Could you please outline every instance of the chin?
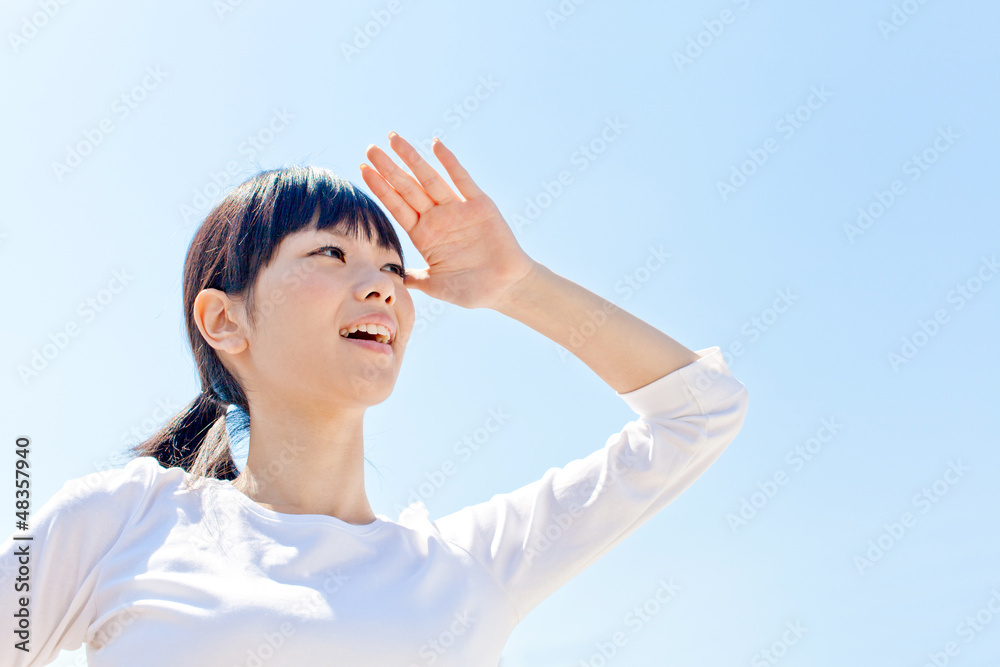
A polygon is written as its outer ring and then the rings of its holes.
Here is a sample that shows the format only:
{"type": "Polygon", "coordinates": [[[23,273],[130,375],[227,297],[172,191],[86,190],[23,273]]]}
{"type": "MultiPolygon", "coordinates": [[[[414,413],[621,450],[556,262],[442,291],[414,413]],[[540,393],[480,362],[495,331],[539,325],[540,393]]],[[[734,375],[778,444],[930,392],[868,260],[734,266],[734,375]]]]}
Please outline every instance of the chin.
{"type": "Polygon", "coordinates": [[[374,382],[369,387],[358,390],[356,394],[359,401],[368,406],[378,405],[388,399],[394,388],[394,383],[388,384],[383,387],[374,382]]]}
{"type": "Polygon", "coordinates": [[[380,369],[369,367],[369,371],[365,373],[353,373],[343,379],[347,382],[346,390],[361,402],[369,405],[373,405],[383,402],[391,395],[396,383],[396,368],[380,369]]]}

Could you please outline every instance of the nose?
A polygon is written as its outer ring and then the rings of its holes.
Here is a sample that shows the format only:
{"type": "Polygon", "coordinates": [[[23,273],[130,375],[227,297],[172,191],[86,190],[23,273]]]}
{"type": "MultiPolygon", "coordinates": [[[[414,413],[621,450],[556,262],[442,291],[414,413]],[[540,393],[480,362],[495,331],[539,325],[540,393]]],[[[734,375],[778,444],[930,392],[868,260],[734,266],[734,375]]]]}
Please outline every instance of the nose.
{"type": "Polygon", "coordinates": [[[365,276],[360,282],[356,292],[359,300],[365,301],[372,297],[383,300],[386,304],[393,305],[396,299],[395,290],[395,286],[392,280],[384,271],[380,271],[373,267],[371,270],[366,272],[365,276]]]}

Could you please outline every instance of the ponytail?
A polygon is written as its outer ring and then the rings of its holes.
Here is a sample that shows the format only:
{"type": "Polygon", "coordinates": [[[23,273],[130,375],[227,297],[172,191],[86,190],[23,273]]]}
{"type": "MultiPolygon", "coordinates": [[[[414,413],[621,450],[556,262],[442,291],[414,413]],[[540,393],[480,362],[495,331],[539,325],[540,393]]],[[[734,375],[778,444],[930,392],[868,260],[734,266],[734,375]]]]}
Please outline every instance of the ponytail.
{"type": "Polygon", "coordinates": [[[226,480],[236,479],[238,472],[232,453],[226,426],[226,403],[203,391],[179,413],[150,438],[132,448],[131,456],[153,456],[163,468],[180,467],[194,475],[226,480]]]}

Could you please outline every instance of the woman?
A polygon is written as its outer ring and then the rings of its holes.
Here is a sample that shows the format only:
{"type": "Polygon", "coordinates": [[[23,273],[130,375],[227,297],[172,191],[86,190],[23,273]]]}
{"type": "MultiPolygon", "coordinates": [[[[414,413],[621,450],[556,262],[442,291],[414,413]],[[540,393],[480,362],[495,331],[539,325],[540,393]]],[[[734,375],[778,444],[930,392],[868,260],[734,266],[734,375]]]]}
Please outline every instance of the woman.
{"type": "Polygon", "coordinates": [[[191,242],[184,268],[184,314],[204,392],[155,436],[139,446],[127,466],[71,480],[32,518],[30,541],[10,538],[1,552],[7,572],[30,560],[30,587],[17,593],[8,579],[0,593],[5,618],[27,607],[31,627],[3,646],[3,665],[46,665],[62,650],[86,644],[90,667],[180,665],[496,665],[510,631],[540,602],[631,534],[693,483],[737,435],[747,411],[747,389],[728,369],[717,346],[695,352],[526,255],[498,210],[447,148],[435,139],[433,149],[461,196],[400,136],[390,133],[390,145],[416,177],[409,175],[379,148],[370,145],[361,176],[427,260],[427,269],[406,272],[399,240],[379,205],[349,183],[317,167],[263,171],[235,189],[207,217],[191,242]],[[362,424],[365,409],[386,399],[393,389],[415,318],[410,288],[467,308],[492,308],[529,326],[572,352],[607,382],[638,416],[597,450],[518,489],[432,521],[420,501],[406,508],[397,522],[373,512],[365,492],[362,424]],[[228,443],[241,424],[251,432],[247,464],[237,472],[228,443]],[[583,341],[570,338],[570,329],[594,318],[599,323],[583,341]]]}

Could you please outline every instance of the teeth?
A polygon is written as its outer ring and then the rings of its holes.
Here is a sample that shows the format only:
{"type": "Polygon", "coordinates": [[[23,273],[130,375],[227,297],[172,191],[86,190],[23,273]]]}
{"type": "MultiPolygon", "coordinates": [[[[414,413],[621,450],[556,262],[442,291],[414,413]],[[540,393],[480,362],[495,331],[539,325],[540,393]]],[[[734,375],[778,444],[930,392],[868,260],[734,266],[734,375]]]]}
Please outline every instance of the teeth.
{"type": "Polygon", "coordinates": [[[378,342],[388,344],[391,339],[391,334],[389,329],[385,326],[371,323],[363,323],[357,326],[354,326],[340,330],[340,335],[345,337],[352,333],[359,331],[375,335],[378,342]]]}

